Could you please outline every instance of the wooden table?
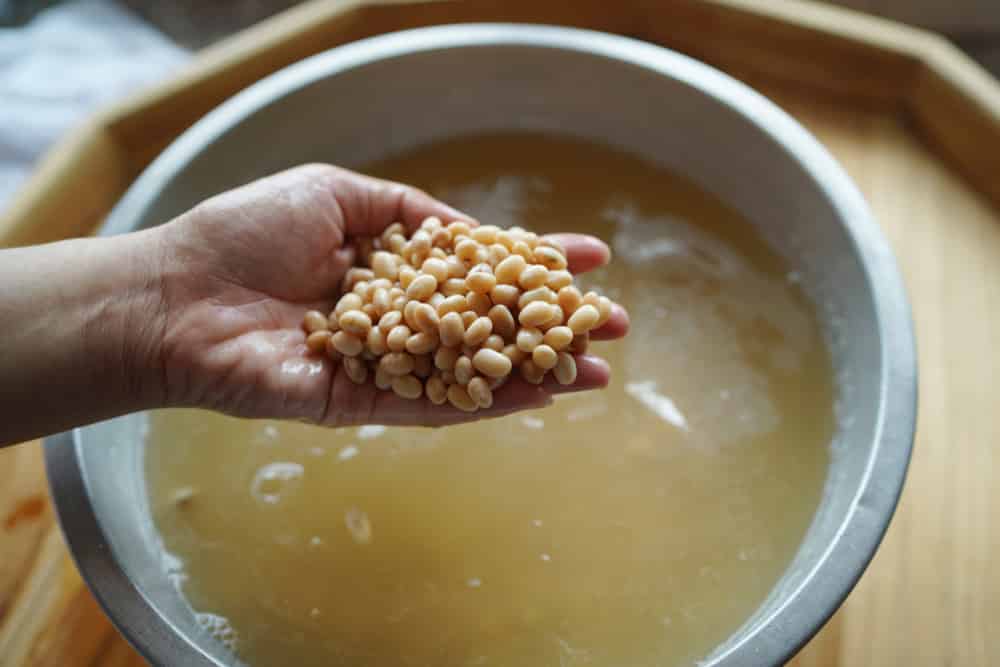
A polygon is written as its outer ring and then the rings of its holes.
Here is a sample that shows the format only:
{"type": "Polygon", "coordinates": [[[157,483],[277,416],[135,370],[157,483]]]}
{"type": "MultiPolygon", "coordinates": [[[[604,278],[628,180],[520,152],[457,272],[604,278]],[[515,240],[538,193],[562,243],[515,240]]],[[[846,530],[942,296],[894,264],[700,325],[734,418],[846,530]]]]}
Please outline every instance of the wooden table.
{"type": "MultiPolygon", "coordinates": [[[[993,630],[1000,613],[1000,576],[991,571],[992,557],[1000,548],[1000,503],[993,499],[993,477],[1000,474],[1000,455],[993,456],[1000,432],[992,379],[1000,372],[1000,86],[949,46],[928,34],[801,2],[760,5],[746,1],[624,3],[613,17],[598,0],[578,2],[572,23],[635,35],[688,52],[745,79],[795,115],[826,144],[862,188],[897,253],[913,303],[920,360],[920,415],[916,449],[902,503],[878,556],[844,607],[793,663],[802,666],[988,666],[1000,663],[1000,635],[993,630]],[[649,12],[670,11],[670,20],[653,20],[649,12]]],[[[55,152],[21,200],[0,223],[0,240],[28,242],[87,231],[158,148],[207,108],[269,70],[330,45],[389,28],[478,17],[559,21],[553,7],[529,2],[474,2],[351,10],[352,3],[320,1],[305,6],[210,51],[178,82],[108,113],[55,152]]],[[[0,452],[0,665],[125,665],[142,663],[102,616],[68,559],[45,495],[39,446],[31,444],[0,452]]]]}

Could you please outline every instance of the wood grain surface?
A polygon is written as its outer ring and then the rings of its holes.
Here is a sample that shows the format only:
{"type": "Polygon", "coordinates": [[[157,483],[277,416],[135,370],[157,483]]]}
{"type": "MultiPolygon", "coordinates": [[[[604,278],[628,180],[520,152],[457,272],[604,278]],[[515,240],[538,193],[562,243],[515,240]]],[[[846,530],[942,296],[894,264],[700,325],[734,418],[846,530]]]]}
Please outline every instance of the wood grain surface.
{"type": "MultiPolygon", "coordinates": [[[[781,2],[773,12],[752,13],[743,2],[712,2],[708,7],[736,7],[734,14],[688,13],[715,45],[709,48],[665,25],[646,28],[646,33],[731,70],[789,110],[826,144],[864,191],[897,254],[914,307],[920,366],[920,410],[917,443],[903,501],[879,554],[841,611],[792,663],[801,667],[1000,665],[1000,637],[992,630],[1000,611],[1000,580],[990,566],[1000,544],[1000,507],[992,493],[1000,467],[992,448],[1000,439],[1000,418],[995,411],[991,380],[1000,370],[1000,209],[985,177],[1000,156],[1000,100],[996,83],[944,51],[914,60],[899,44],[904,36],[926,36],[879,22],[867,25],[861,52],[849,58],[851,38],[812,48],[816,30],[827,30],[834,17],[823,8],[787,30],[782,14],[792,5],[808,10],[812,5],[781,2]],[[844,79],[864,70],[869,58],[888,88],[878,90],[878,77],[828,85],[842,59],[844,79]],[[830,68],[826,78],[816,76],[816,62],[830,68]],[[783,75],[779,53],[794,61],[783,75]],[[884,51],[877,44],[887,29],[891,34],[884,51]],[[936,67],[924,67],[924,58],[940,58],[936,67]],[[755,43],[748,36],[758,33],[767,39],[755,43]]],[[[142,662],[105,620],[70,562],[46,498],[40,451],[36,443],[0,451],[0,666],[138,665],[142,662]]],[[[66,144],[46,168],[65,173],[81,161],[92,166],[91,179],[70,179],[85,215],[47,218],[46,229],[17,225],[21,240],[87,232],[100,217],[101,206],[188,120],[172,117],[161,105],[186,96],[184,86],[173,87],[114,110],[93,126],[100,130],[66,144]],[[117,119],[116,132],[105,134],[108,118],[117,119]],[[151,108],[159,112],[140,120],[151,108]]],[[[236,43],[208,55],[225,73],[223,91],[244,85],[248,74],[238,74],[246,46],[236,43]]],[[[388,15],[378,8],[361,29],[355,15],[331,38],[343,39],[392,25],[388,15]]],[[[259,76],[306,48],[299,44],[292,53],[257,50],[253,76],[259,76]]],[[[331,3],[312,4],[283,25],[298,28],[307,8],[318,21],[331,3]]],[[[195,70],[202,96],[220,95],[204,70],[195,70]]],[[[274,45],[279,33],[258,28],[258,42],[274,45]]],[[[44,204],[50,182],[43,179],[35,202],[44,204]]],[[[592,14],[577,14],[583,20],[600,21],[596,2],[592,14]]],[[[625,32],[636,26],[627,20],[619,27],[625,32]]],[[[859,17],[845,14],[852,27],[859,17]]],[[[932,37],[921,45],[942,44],[932,37]]]]}

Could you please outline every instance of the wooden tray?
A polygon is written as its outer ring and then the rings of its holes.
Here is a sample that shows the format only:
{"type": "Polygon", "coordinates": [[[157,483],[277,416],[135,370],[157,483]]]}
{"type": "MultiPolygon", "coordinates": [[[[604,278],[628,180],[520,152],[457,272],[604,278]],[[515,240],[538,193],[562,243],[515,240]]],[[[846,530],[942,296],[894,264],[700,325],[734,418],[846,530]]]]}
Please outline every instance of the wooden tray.
{"type": "MultiPolygon", "coordinates": [[[[994,665],[1000,658],[1000,635],[992,630],[1000,613],[1000,578],[990,566],[1000,544],[1000,505],[994,500],[992,482],[1000,467],[992,452],[1000,437],[991,377],[1000,373],[1000,144],[1000,85],[939,36],[847,11],[791,0],[773,4],[742,0],[621,0],[611,5],[599,0],[545,3],[538,0],[377,3],[317,0],[288,11],[206,51],[179,77],[105,112],[52,151],[0,223],[0,245],[33,243],[89,233],[146,164],[188,125],[236,91],[280,67],[327,48],[381,32],[429,24],[468,21],[523,21],[575,25],[635,36],[685,52],[748,81],[795,115],[831,149],[864,191],[895,248],[913,300],[919,345],[921,408],[916,450],[902,504],[876,560],[838,615],[794,662],[799,665],[994,665]]],[[[47,500],[40,450],[36,442],[0,452],[0,665],[128,665],[142,662],[105,620],[70,562],[47,500]]]]}

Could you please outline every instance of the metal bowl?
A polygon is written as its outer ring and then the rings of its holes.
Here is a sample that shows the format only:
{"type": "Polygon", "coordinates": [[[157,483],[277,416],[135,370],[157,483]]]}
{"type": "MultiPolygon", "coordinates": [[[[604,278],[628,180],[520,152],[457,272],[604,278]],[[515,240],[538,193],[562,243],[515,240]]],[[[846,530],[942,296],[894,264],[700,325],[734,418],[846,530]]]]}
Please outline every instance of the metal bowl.
{"type": "MultiPolygon", "coordinates": [[[[839,606],[870,560],[890,520],[903,483],[913,440],[916,395],[914,342],[906,296],[892,256],[862,197],[830,155],[795,121],[759,94],[716,70],[666,49],[606,34],[553,27],[491,24],[431,28],[390,34],[341,47],[296,64],[246,89],[194,125],[144,172],[111,215],[102,233],[119,233],[167,221],[209,195],[285,167],[315,159],[353,167],[437,139],[481,131],[523,129],[595,139],[647,157],[687,176],[738,209],[792,265],[821,314],[836,372],[838,424],[824,498],[796,558],[758,611],[703,663],[709,666],[737,666],[781,664],[808,640],[839,606]]],[[[147,503],[141,466],[145,419],[135,414],[60,435],[45,444],[48,471],[63,530],[83,576],[120,631],[155,665],[231,665],[234,659],[201,628],[165,572],[147,503]]]]}

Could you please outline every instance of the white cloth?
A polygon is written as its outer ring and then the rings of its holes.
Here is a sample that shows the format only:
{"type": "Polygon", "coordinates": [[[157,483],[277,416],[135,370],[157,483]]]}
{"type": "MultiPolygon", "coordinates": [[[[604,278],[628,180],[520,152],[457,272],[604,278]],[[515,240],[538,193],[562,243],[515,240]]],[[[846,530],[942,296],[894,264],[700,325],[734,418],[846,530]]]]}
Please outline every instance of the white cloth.
{"type": "Polygon", "coordinates": [[[43,154],[69,130],[96,109],[155,81],[176,70],[190,56],[185,50],[175,45],[150,26],[111,0],[77,0],[45,10],[24,27],[0,29],[0,209],[4,208],[43,154]]]}

